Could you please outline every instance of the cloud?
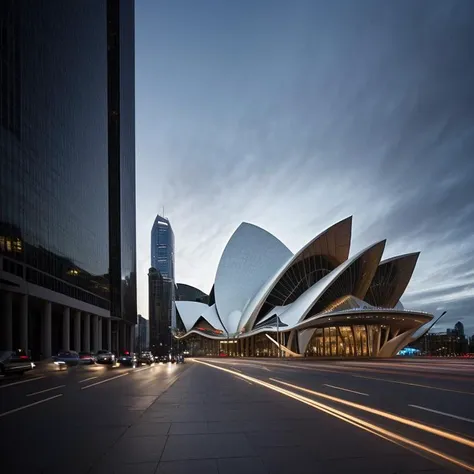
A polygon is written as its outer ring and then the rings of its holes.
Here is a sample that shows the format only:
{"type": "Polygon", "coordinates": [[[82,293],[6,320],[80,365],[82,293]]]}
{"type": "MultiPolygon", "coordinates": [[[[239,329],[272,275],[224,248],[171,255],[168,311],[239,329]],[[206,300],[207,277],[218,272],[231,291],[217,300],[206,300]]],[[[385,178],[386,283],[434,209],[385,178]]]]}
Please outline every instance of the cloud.
{"type": "Polygon", "coordinates": [[[347,216],[354,215],[353,252],[377,240],[388,238],[386,256],[421,250],[420,260],[405,298],[410,307],[435,311],[442,306],[448,308],[447,322],[463,318],[468,331],[474,332],[474,300],[469,293],[474,284],[474,192],[472,185],[474,174],[474,68],[470,45],[474,43],[474,6],[470,1],[422,1],[414,2],[349,2],[278,2],[263,23],[255,20],[267,11],[263,2],[243,3],[240,9],[221,7],[207,10],[205,1],[196,21],[192,21],[193,9],[150,3],[137,4],[137,222],[139,289],[139,310],[146,315],[147,273],[149,262],[149,236],[154,217],[164,206],[176,234],[176,266],[178,279],[209,292],[219,257],[229,237],[242,220],[255,223],[275,234],[294,252],[327,226],[347,216]]]}

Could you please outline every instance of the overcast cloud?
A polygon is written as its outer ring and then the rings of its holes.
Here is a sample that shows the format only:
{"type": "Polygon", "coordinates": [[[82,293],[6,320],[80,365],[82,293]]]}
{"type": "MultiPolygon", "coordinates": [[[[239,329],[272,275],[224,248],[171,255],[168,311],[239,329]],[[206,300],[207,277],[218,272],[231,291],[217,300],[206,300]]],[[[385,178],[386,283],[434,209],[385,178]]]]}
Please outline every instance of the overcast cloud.
{"type": "Polygon", "coordinates": [[[353,214],[352,253],[387,237],[385,257],[421,250],[416,272],[402,301],[407,307],[439,313],[448,309],[443,328],[461,320],[471,335],[474,329],[474,1],[424,0],[388,1],[246,0],[232,1],[210,0],[136,0],[136,82],[138,286],[139,312],[148,318],[147,273],[150,263],[150,232],[155,216],[164,209],[175,231],[177,280],[210,291],[221,252],[233,231],[244,220],[269,230],[295,252],[325,227],[353,214]]]}

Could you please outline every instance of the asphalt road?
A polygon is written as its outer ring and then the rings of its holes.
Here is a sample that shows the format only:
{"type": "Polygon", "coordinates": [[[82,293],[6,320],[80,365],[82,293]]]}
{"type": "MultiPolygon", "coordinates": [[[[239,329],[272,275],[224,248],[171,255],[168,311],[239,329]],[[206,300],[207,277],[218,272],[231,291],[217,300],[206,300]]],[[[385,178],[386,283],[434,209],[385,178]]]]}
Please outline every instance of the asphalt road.
{"type": "Polygon", "coordinates": [[[316,472],[328,473],[353,472],[375,473],[442,472],[474,472],[474,361],[442,360],[344,361],[294,361],[231,359],[201,359],[181,365],[156,365],[137,368],[82,367],[62,372],[32,372],[24,378],[0,381],[0,471],[11,473],[126,474],[198,473],[242,474],[316,472]]]}

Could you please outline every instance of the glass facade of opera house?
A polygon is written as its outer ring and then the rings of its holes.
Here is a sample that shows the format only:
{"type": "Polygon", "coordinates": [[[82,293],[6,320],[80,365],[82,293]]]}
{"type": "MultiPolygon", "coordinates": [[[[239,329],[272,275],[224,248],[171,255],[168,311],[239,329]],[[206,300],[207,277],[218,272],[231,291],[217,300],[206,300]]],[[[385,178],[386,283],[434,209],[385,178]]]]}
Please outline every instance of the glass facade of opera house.
{"type": "Polygon", "coordinates": [[[246,223],[241,224],[231,237],[223,253],[217,269],[215,281],[208,298],[176,301],[177,321],[173,331],[175,337],[183,343],[192,356],[206,356],[274,357],[278,355],[296,357],[308,356],[321,357],[392,357],[418,336],[434,317],[430,313],[405,309],[399,300],[408,286],[420,253],[410,253],[383,260],[385,241],[378,242],[350,256],[352,221],[351,216],[333,225],[318,235],[299,251],[294,254],[278,239],[259,227],[246,223]]]}

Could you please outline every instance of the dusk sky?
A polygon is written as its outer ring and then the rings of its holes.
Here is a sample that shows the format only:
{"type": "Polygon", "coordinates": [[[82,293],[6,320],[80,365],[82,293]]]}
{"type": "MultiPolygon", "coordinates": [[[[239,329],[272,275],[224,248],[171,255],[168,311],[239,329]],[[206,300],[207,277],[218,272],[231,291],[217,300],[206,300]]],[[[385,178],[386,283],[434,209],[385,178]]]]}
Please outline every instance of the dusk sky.
{"type": "Polygon", "coordinates": [[[352,254],[377,240],[388,239],[384,258],[402,253],[422,251],[416,270],[402,302],[408,307],[438,313],[449,310],[440,329],[462,320],[470,336],[474,331],[474,1],[438,0],[357,1],[279,0],[136,0],[136,83],[138,312],[148,318],[147,273],[150,263],[150,232],[155,217],[163,208],[175,231],[177,280],[210,292],[219,258],[229,237],[243,220],[270,231],[295,252],[325,228],[347,216],[353,215],[352,254]]]}

